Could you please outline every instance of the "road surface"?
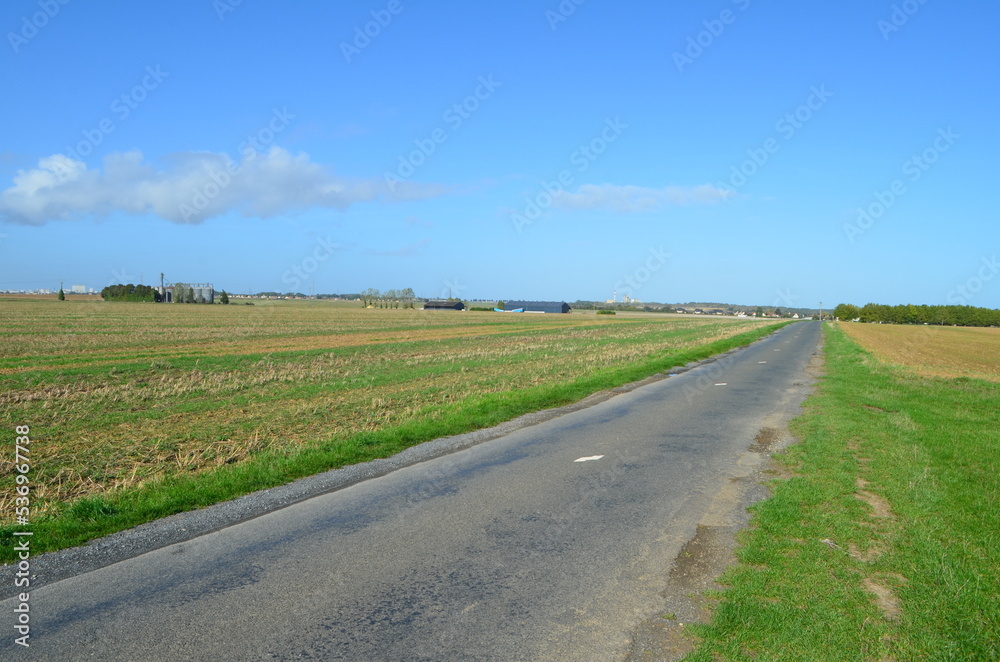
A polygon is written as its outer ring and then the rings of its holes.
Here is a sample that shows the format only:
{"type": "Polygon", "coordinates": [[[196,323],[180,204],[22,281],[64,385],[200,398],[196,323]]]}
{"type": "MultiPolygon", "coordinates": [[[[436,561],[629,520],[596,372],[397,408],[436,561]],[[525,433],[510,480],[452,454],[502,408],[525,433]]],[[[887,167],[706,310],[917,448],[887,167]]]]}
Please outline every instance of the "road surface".
{"type": "Polygon", "coordinates": [[[806,370],[819,345],[820,323],[794,324],[753,345],[687,371],[467,449],[393,471],[223,529],[30,590],[30,649],[15,644],[15,598],[0,602],[0,660],[213,660],[449,660],[624,660],[638,625],[666,609],[664,594],[674,560],[702,523],[733,520],[720,497],[761,463],[760,431],[794,415],[811,382],[806,370]]]}

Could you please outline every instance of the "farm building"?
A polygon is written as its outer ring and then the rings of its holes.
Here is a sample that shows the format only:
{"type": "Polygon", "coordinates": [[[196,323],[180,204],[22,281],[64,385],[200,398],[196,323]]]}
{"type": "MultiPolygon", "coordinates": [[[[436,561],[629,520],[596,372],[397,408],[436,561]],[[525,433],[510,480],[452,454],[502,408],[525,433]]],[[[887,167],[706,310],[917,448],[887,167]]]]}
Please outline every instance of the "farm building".
{"type": "Polygon", "coordinates": [[[510,311],[521,309],[525,312],[538,313],[569,313],[571,308],[566,302],[528,301],[509,301],[505,303],[505,310],[510,311]]]}
{"type": "Polygon", "coordinates": [[[205,283],[195,284],[178,283],[168,286],[161,286],[159,289],[162,302],[169,303],[184,303],[189,300],[194,303],[214,303],[215,292],[213,285],[205,283]]]}
{"type": "Polygon", "coordinates": [[[439,300],[429,300],[424,305],[424,310],[464,310],[465,306],[463,302],[459,301],[439,300]]]}

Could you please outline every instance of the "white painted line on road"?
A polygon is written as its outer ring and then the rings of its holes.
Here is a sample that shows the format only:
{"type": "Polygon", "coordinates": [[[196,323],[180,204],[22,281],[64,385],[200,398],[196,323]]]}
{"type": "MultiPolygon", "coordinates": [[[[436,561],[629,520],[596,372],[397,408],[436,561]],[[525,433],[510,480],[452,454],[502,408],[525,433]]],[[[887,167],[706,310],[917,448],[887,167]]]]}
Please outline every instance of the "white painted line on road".
{"type": "Polygon", "coordinates": [[[726,383],[716,383],[715,386],[725,386],[728,384],[726,383]]]}
{"type": "Polygon", "coordinates": [[[765,364],[768,362],[764,361],[761,361],[757,363],[761,364],[765,364]]]}
{"type": "Polygon", "coordinates": [[[584,462],[598,460],[604,457],[604,455],[597,455],[593,456],[583,457],[574,460],[574,462],[584,462]]]}

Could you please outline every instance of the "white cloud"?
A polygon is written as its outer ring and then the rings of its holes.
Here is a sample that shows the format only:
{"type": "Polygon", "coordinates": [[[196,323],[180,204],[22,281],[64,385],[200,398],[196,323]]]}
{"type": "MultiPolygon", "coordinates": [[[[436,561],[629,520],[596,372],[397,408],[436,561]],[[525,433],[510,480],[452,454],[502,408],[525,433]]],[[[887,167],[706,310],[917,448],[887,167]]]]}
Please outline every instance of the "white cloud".
{"type": "Polygon", "coordinates": [[[667,205],[680,205],[692,203],[708,204],[724,200],[735,194],[731,191],[707,184],[692,187],[670,186],[659,188],[652,188],[630,185],[603,184],[599,185],[586,184],[578,187],[575,192],[567,191],[553,197],[553,206],[571,210],[608,208],[620,213],[644,212],[655,211],[667,205]]]}
{"type": "Polygon", "coordinates": [[[40,225],[53,220],[67,220],[89,215],[103,216],[110,213],[153,214],[176,223],[197,223],[235,210],[246,216],[267,218],[293,211],[319,207],[343,209],[360,202],[422,199],[444,194],[443,187],[404,182],[391,191],[382,177],[367,179],[349,179],[335,175],[327,167],[311,161],[306,153],[295,155],[273,146],[267,154],[248,153],[239,164],[224,154],[205,152],[190,152],[171,155],[164,160],[166,167],[160,170],[143,161],[143,155],[137,151],[106,156],[102,170],[89,168],[83,162],[61,155],[41,158],[36,169],[18,171],[12,186],[0,192],[0,219],[12,223],[40,225]]]}

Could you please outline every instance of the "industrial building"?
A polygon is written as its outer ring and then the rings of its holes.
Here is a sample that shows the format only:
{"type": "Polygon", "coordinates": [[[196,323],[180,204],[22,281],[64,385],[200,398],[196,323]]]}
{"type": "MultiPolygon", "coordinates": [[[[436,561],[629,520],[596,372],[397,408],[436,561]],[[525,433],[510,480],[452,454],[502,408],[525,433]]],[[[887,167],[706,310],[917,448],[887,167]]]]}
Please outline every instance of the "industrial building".
{"type": "Polygon", "coordinates": [[[189,290],[194,303],[214,303],[214,297],[215,293],[213,284],[203,283],[190,284],[180,283],[176,283],[168,286],[160,285],[160,291],[161,301],[167,303],[184,303],[188,297],[186,296],[189,290]]]}
{"type": "Polygon", "coordinates": [[[439,300],[430,300],[425,303],[423,309],[426,310],[465,310],[465,306],[463,302],[459,301],[439,300]]]}
{"type": "Polygon", "coordinates": [[[565,302],[537,301],[509,301],[505,303],[505,311],[514,311],[520,309],[527,313],[570,313],[571,307],[565,302]]]}

